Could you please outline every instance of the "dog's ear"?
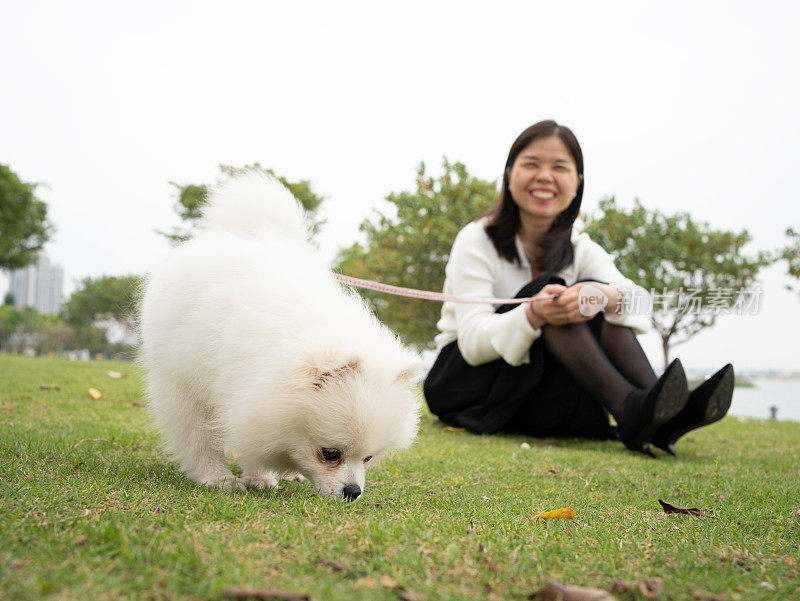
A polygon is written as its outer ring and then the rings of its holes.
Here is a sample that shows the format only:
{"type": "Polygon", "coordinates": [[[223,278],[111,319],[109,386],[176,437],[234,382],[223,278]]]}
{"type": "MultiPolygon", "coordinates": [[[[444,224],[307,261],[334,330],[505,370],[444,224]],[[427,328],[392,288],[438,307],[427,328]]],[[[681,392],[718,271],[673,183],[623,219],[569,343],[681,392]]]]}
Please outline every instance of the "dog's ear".
{"type": "Polygon", "coordinates": [[[332,367],[315,367],[313,366],[309,368],[309,376],[311,387],[321,389],[326,383],[344,378],[361,370],[361,364],[359,358],[353,358],[342,364],[332,367]]]}

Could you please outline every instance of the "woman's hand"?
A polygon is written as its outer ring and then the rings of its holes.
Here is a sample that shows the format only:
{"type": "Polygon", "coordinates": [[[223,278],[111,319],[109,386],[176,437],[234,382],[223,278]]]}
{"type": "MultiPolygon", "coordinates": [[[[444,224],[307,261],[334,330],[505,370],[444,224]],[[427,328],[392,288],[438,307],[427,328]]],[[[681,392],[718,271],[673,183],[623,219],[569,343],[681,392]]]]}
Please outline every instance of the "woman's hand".
{"type": "Polygon", "coordinates": [[[610,304],[616,304],[616,289],[604,284],[593,282],[579,282],[568,288],[557,284],[551,284],[544,287],[534,297],[558,294],[560,298],[537,301],[532,301],[529,305],[529,321],[531,321],[530,313],[546,323],[554,325],[565,325],[571,323],[581,323],[591,320],[597,312],[585,315],[580,310],[579,298],[580,290],[585,284],[591,284],[595,287],[601,289],[609,297],[610,304]]]}
{"type": "MultiPolygon", "coordinates": [[[[526,315],[531,326],[536,329],[540,329],[544,325],[550,323],[548,316],[552,314],[551,307],[545,309],[544,305],[550,305],[553,301],[549,299],[538,301],[531,301],[526,306],[526,315]]],[[[567,290],[567,287],[557,284],[548,284],[541,289],[533,298],[560,294],[567,290]]]]}

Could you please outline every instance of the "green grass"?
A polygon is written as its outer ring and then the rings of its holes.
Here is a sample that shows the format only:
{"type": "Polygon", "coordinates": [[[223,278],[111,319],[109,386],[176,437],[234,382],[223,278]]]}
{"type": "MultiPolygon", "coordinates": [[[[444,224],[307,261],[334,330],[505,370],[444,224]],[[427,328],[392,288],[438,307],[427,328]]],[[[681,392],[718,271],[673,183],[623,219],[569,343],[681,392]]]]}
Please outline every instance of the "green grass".
{"type": "MultiPolygon", "coordinates": [[[[143,404],[140,373],[130,364],[0,356],[0,598],[5,599],[220,599],[223,587],[237,585],[272,588],[308,594],[318,600],[399,599],[404,589],[427,599],[523,599],[551,578],[566,584],[610,589],[615,579],[663,578],[663,599],[692,599],[690,585],[734,599],[796,599],[800,566],[800,424],[729,418],[685,437],[679,444],[680,460],[662,456],[658,461],[630,453],[613,441],[537,440],[516,436],[483,437],[448,431],[426,413],[419,438],[411,450],[392,457],[368,472],[366,496],[354,504],[318,498],[306,483],[283,483],[278,491],[237,493],[213,491],[188,483],[162,453],[143,404]],[[663,514],[656,499],[712,511],[718,519],[663,514]],[[577,512],[575,520],[531,520],[534,513],[569,506],[577,512]],[[335,572],[324,560],[342,563],[349,569],[335,572]],[[122,371],[131,377],[112,380],[107,371],[122,371]],[[94,401],[86,391],[92,386],[104,394],[94,401]]],[[[619,599],[636,599],[639,593],[624,593],[619,599]]]]}

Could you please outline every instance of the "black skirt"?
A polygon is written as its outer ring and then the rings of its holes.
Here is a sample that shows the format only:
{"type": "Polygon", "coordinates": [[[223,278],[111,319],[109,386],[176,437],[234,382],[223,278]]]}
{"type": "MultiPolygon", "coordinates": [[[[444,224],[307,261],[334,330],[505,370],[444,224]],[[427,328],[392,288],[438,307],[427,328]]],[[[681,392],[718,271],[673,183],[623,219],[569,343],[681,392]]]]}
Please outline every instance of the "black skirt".
{"type": "MultiPolygon", "coordinates": [[[[519,433],[536,437],[562,437],[612,438],[616,436],[609,422],[608,412],[547,350],[544,341],[541,337],[534,341],[530,349],[530,363],[513,367],[501,359],[477,366],[467,364],[454,341],[442,348],[424,383],[424,393],[429,409],[447,425],[462,427],[479,434],[499,432],[519,433]]],[[[523,287],[514,297],[519,298],[532,296],[549,283],[566,284],[562,278],[549,274],[537,278],[523,287]]],[[[587,323],[595,337],[599,338],[604,314],[600,313],[587,323]]],[[[504,314],[518,305],[501,305],[495,312],[504,314]]]]}

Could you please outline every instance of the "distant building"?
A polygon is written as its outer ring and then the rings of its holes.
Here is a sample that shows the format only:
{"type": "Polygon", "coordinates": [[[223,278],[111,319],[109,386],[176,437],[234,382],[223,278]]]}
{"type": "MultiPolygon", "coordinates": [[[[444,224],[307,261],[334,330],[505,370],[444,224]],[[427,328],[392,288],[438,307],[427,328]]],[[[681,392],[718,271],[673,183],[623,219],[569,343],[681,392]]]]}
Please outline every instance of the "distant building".
{"type": "Polygon", "coordinates": [[[46,254],[41,252],[36,263],[24,268],[16,270],[10,272],[9,290],[13,296],[15,307],[31,307],[42,313],[58,313],[61,307],[63,290],[63,268],[59,265],[52,264],[46,254]]]}

